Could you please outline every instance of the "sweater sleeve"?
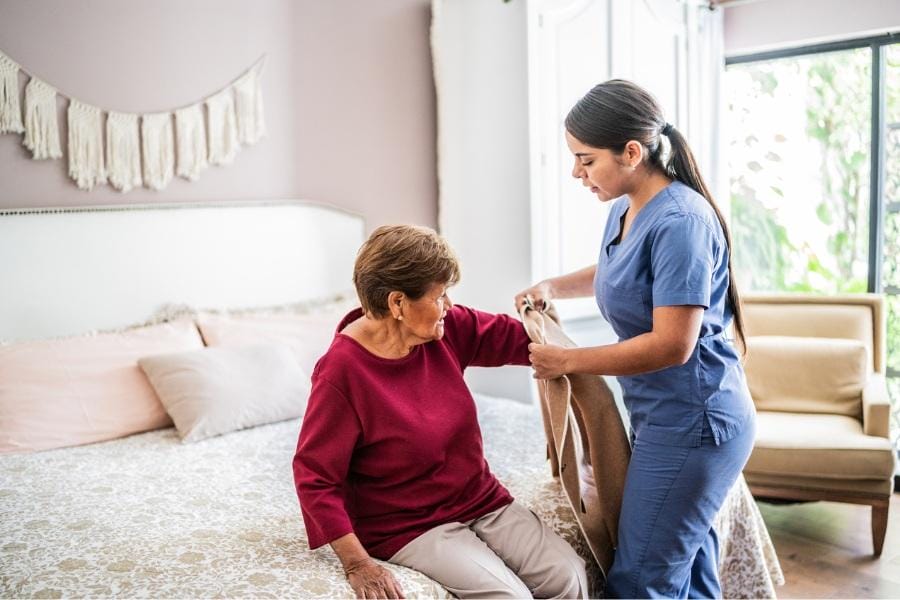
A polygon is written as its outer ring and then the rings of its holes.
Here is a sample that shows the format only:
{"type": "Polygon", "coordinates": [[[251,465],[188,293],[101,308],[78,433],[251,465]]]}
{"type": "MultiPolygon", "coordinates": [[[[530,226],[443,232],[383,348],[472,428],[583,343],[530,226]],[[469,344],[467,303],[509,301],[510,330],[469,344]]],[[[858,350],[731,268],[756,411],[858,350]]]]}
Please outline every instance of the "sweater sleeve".
{"type": "Polygon", "coordinates": [[[505,314],[492,314],[456,304],[447,314],[445,336],[448,344],[456,355],[463,369],[469,366],[493,367],[511,364],[516,365],[529,365],[528,352],[529,339],[523,324],[519,321],[505,314]]]}
{"type": "Polygon", "coordinates": [[[342,393],[325,379],[319,377],[314,380],[303,422],[293,463],[294,480],[310,548],[315,549],[353,531],[352,524],[345,508],[344,488],[353,452],[362,433],[361,426],[354,410],[342,393]]]}

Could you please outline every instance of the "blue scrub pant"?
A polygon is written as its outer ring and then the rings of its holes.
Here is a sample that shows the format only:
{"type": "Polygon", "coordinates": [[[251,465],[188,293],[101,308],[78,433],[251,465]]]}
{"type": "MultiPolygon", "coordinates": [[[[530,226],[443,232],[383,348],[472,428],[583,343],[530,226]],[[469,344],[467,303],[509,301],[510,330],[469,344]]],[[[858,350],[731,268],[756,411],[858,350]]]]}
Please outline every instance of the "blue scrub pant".
{"type": "Polygon", "coordinates": [[[718,575],[718,540],[713,527],[713,521],[750,455],[755,435],[755,423],[752,419],[738,436],[717,446],[706,426],[699,447],[683,447],[636,439],[627,473],[618,532],[618,545],[606,586],[606,596],[613,598],[722,598],[718,575]]]}

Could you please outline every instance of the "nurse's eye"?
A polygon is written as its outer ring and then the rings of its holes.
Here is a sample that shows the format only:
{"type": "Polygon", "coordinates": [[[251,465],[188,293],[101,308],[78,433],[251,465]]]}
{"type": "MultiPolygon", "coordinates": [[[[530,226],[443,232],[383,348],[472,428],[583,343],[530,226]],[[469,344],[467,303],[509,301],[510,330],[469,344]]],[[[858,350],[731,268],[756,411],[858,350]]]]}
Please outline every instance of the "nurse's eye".
{"type": "Polygon", "coordinates": [[[587,161],[585,162],[581,162],[582,166],[589,166],[594,163],[592,162],[594,161],[587,161]]]}

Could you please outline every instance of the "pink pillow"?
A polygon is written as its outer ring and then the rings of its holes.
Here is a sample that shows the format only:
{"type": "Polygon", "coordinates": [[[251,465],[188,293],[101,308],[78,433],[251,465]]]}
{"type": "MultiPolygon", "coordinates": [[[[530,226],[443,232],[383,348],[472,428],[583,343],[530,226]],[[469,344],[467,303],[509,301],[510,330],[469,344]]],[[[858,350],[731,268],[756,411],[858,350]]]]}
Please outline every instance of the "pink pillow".
{"type": "Polygon", "coordinates": [[[107,440],[172,425],[156,394],[137,364],[138,359],[145,356],[203,348],[202,341],[192,321],[183,320],[120,332],[51,340],[22,342],[0,347],[0,453],[35,451],[107,440]]]}
{"type": "Polygon", "coordinates": [[[345,312],[329,311],[327,312],[307,315],[287,314],[224,316],[205,314],[197,317],[197,324],[207,346],[214,347],[233,347],[264,344],[282,344],[288,346],[308,379],[318,359],[327,351],[333,339],[335,330],[345,312]]]}

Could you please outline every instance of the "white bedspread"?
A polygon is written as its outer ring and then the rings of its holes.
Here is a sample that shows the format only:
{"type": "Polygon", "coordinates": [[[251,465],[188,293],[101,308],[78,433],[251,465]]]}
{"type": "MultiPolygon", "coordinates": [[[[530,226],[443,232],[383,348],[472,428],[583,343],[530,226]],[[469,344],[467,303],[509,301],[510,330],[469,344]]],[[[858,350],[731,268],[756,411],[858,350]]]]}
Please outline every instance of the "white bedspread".
{"type": "MultiPolygon", "coordinates": [[[[291,464],[300,421],[290,421],[234,433],[193,444],[181,444],[172,428],[105,443],[33,454],[0,457],[0,597],[187,597],[328,598],[353,596],[336,559],[327,547],[314,552],[309,550],[293,486],[291,464]]],[[[564,535],[584,557],[589,555],[558,485],[548,474],[539,410],[506,400],[478,397],[478,403],[488,459],[494,471],[516,497],[564,535]]],[[[774,597],[774,584],[784,582],[775,553],[756,506],[742,480],[729,497],[717,523],[723,554],[721,569],[724,597],[774,597]]],[[[391,565],[408,597],[451,597],[442,587],[421,574],[391,565]]]]}

